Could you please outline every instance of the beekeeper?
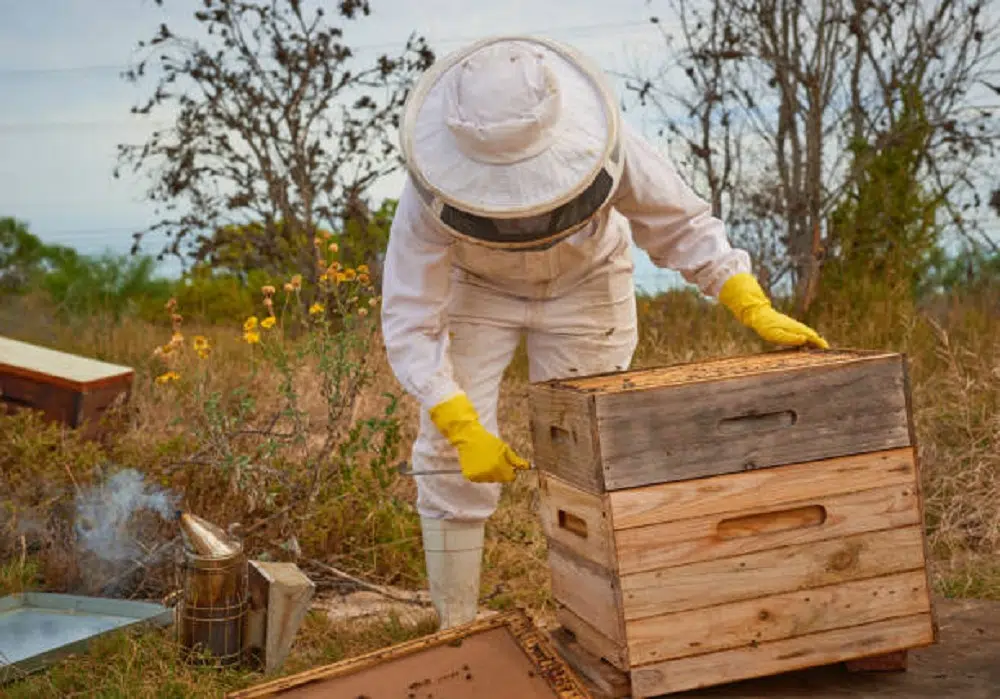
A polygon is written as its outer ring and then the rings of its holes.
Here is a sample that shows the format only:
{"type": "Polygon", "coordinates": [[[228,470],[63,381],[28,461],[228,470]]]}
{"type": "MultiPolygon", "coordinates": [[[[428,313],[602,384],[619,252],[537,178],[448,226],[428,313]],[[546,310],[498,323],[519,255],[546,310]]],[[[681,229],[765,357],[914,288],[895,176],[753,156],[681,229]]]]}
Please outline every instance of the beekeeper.
{"type": "Polygon", "coordinates": [[[419,432],[411,453],[414,472],[461,471],[455,475],[435,473],[415,477],[431,596],[443,629],[472,620],[477,611],[485,520],[495,511],[502,484],[529,465],[498,436],[497,407],[501,379],[522,337],[526,343],[531,381],[627,369],[637,344],[637,321],[631,240],[659,267],[677,270],[705,294],[716,298],[765,340],[781,345],[827,347],[816,331],[774,310],[751,273],[749,256],[729,244],[723,224],[681,179],[672,164],[620,118],[616,100],[601,72],[572,48],[536,37],[489,38],[439,60],[417,82],[405,106],[400,132],[408,172],[390,232],[384,267],[382,324],[388,357],[395,376],[422,406],[419,432]]]}

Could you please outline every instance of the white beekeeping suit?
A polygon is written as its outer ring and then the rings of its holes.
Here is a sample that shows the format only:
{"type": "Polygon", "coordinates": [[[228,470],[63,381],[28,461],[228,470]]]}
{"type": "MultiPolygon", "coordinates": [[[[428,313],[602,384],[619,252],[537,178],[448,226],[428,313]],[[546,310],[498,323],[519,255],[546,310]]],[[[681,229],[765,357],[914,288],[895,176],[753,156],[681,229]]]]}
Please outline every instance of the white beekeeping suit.
{"type": "Polygon", "coordinates": [[[766,339],[783,344],[827,346],[813,330],[773,310],[751,274],[748,254],[730,246],[722,223],[679,177],[672,164],[622,121],[613,95],[600,71],[569,47],[537,38],[489,38],[442,59],[424,74],[408,100],[401,128],[408,173],[390,233],[384,272],[382,323],[389,361],[402,386],[421,402],[421,424],[411,457],[414,472],[461,470],[462,474],[416,476],[430,591],[443,628],[473,620],[477,609],[484,522],[495,510],[502,485],[528,464],[497,437],[497,403],[501,379],[522,336],[526,339],[531,381],[627,369],[638,339],[630,237],[660,267],[677,270],[706,294],[717,298],[766,339]]]}

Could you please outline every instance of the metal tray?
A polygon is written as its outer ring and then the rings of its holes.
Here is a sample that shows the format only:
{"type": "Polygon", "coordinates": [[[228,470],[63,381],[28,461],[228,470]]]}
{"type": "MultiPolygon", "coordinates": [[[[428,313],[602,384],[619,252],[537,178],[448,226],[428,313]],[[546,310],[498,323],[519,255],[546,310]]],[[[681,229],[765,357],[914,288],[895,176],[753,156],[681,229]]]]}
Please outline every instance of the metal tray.
{"type": "Polygon", "coordinates": [[[123,600],[48,593],[25,593],[0,598],[0,685],[10,682],[26,674],[40,670],[66,655],[83,651],[90,640],[111,632],[145,623],[166,626],[173,622],[173,610],[159,604],[123,600]]]}

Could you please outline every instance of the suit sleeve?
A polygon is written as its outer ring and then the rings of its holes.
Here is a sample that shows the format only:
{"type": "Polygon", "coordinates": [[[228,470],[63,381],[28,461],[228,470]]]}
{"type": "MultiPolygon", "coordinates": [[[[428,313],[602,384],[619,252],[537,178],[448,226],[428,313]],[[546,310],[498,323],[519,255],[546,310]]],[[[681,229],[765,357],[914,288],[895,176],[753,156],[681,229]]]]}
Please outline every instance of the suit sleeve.
{"type": "Polygon", "coordinates": [[[624,170],[614,207],[629,220],[635,244],[646,252],[656,266],[678,271],[687,282],[694,284],[706,295],[717,297],[722,285],[735,274],[751,272],[751,261],[747,253],[730,245],[722,221],[712,215],[710,205],[696,194],[682,179],[668,158],[660,154],[628,124],[623,124],[624,170]]]}
{"type": "Polygon", "coordinates": [[[405,390],[418,400],[422,408],[428,409],[461,391],[455,380],[449,353],[448,308],[451,291],[451,238],[438,227],[411,182],[407,177],[391,227],[383,270],[381,324],[388,360],[395,375],[405,390]]]}

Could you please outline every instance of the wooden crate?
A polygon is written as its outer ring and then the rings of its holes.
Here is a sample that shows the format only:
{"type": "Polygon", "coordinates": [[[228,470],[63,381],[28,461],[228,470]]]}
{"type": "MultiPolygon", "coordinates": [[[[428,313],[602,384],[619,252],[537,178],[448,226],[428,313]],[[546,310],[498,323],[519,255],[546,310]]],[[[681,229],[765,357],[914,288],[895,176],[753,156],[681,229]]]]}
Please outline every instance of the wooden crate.
{"type": "Polygon", "coordinates": [[[0,336],[0,407],[11,409],[29,408],[41,411],[46,418],[82,430],[86,436],[95,436],[98,432],[101,415],[117,401],[126,401],[130,394],[134,373],[133,369],[0,336]]]}
{"type": "Polygon", "coordinates": [[[877,656],[933,643],[937,639],[927,572],[921,495],[905,357],[898,354],[846,351],[791,351],[549,382],[531,387],[535,461],[540,472],[541,518],[548,543],[552,585],[559,621],[582,648],[628,675],[634,697],[654,696],[814,666],[877,656]]]}

